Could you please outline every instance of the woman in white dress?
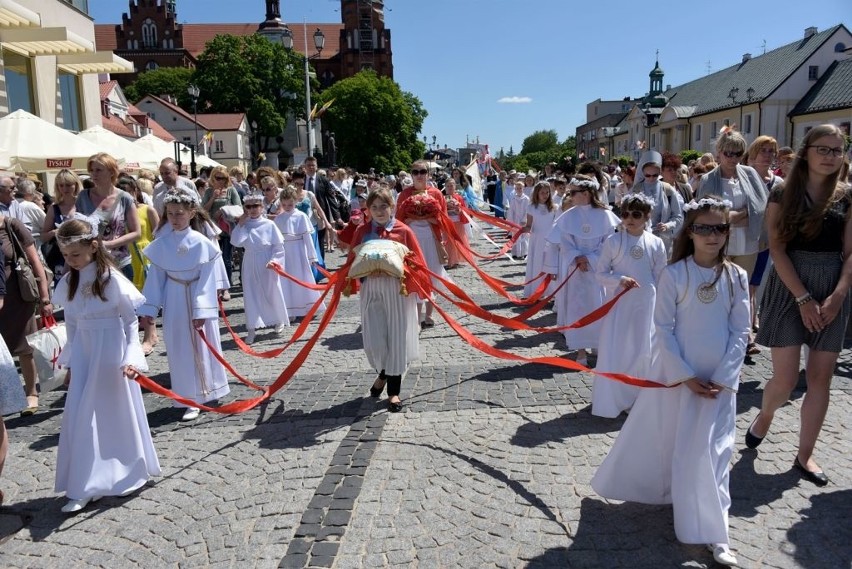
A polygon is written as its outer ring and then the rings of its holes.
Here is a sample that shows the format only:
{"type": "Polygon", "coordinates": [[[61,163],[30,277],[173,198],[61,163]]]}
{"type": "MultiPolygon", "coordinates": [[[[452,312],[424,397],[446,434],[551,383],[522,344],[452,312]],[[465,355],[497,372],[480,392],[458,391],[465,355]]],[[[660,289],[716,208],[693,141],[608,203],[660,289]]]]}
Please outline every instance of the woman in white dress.
{"type": "MultiPolygon", "coordinates": [[[[507,220],[521,226],[526,225],[527,217],[527,210],[531,201],[523,192],[524,186],[522,182],[515,182],[513,190],[506,199],[506,203],[508,208],[507,215],[507,220]]],[[[511,255],[516,259],[526,259],[529,247],[529,234],[525,232],[516,241],[511,250],[511,255]]]]}
{"type": "MultiPolygon", "coordinates": [[[[612,310],[602,321],[596,370],[600,372],[623,373],[646,379],[652,371],[652,341],[654,329],[653,318],[656,293],[656,283],[667,263],[665,244],[645,228],[653,204],[643,194],[629,194],[619,203],[623,229],[608,237],[601,250],[595,269],[598,282],[605,287],[607,302],[623,288],[634,289],[616,303],[612,310]]],[[[600,376],[594,376],[592,399],[592,415],[613,418],[632,407],[640,388],[600,376]]]]}
{"type": "Polygon", "coordinates": [[[592,488],[602,497],[651,504],[673,504],[676,539],[687,544],[707,544],[719,564],[736,565],[736,558],[729,548],[728,513],[731,502],[729,487],[729,465],[735,441],[736,394],[748,336],[749,320],[748,282],[744,271],[724,258],[729,227],[729,203],[709,196],[687,205],[685,231],[676,239],[671,262],[659,279],[654,319],[659,358],[655,376],[670,388],[642,389],[612,449],[592,479],[592,488]]]}
{"type": "Polygon", "coordinates": [[[525,276],[524,297],[530,297],[541,284],[541,279],[537,278],[544,270],[544,261],[546,240],[555,220],[560,212],[553,203],[551,195],[552,191],[549,182],[543,181],[536,184],[532,192],[529,205],[526,210],[526,218],[522,233],[529,233],[529,246],[527,256],[527,264],[525,276]]]}
{"type": "MultiPolygon", "coordinates": [[[[313,227],[308,216],[296,208],[297,190],[294,186],[288,186],[280,192],[278,200],[280,208],[275,218],[275,223],[282,235],[285,253],[283,266],[288,274],[305,283],[313,283],[313,265],[319,261],[312,236],[313,227]]],[[[300,285],[284,277],[280,277],[290,319],[305,316],[321,296],[320,292],[300,285]]],[[[318,311],[325,311],[324,301],[318,311]]]]}
{"type": "MultiPolygon", "coordinates": [[[[557,277],[556,282],[562,282],[576,267],[576,271],[557,294],[555,304],[558,327],[570,324],[603,305],[604,290],[595,277],[595,267],[604,241],[614,233],[620,221],[599,198],[599,183],[592,176],[577,174],[571,178],[568,190],[573,206],[559,217],[546,237],[543,270],[557,277]]],[[[587,349],[597,349],[601,326],[601,320],[580,328],[564,330],[563,334],[570,349],[577,350],[576,361],[582,365],[586,365],[587,349]]]]}
{"type": "Polygon", "coordinates": [[[160,474],[160,467],[152,441],[140,387],[136,382],[127,380],[137,371],[147,371],[147,365],[138,336],[138,321],[135,311],[145,300],[135,287],[119,270],[112,267],[99,238],[97,219],[76,214],[57,229],[57,241],[66,260],[66,274],[58,284],[54,294],[57,304],[63,305],[67,331],[67,342],[56,363],[74,372],[66,398],[57,453],[55,491],[64,492],[69,501],[61,510],[67,513],[79,512],[90,502],[105,496],[128,495],[144,485],[149,478],[160,474]]]}
{"type": "MultiPolygon", "coordinates": [[[[221,351],[219,330],[216,273],[221,270],[221,254],[208,238],[192,227],[202,229],[197,214],[199,205],[197,196],[178,191],[169,191],[164,199],[166,213],[160,223],[169,223],[173,231],[163,232],[143,251],[151,263],[143,292],[147,302],[137,311],[143,318],[153,321],[162,307],[163,313],[163,329],[173,391],[185,398],[201,403],[215,400],[230,392],[224,367],[212,355],[198,334],[198,329],[202,329],[214,349],[221,351]]],[[[181,420],[189,421],[198,417],[200,409],[175,402],[174,406],[187,408],[181,420]]]]}
{"type": "Polygon", "coordinates": [[[253,344],[257,328],[274,327],[275,333],[280,335],[289,324],[289,317],[280,277],[267,267],[270,262],[275,262],[284,267],[284,244],[282,235],[274,222],[263,215],[263,194],[250,192],[243,198],[244,210],[231,234],[231,243],[236,247],[244,248],[241,273],[241,282],[243,287],[247,334],[246,343],[253,344]]]}

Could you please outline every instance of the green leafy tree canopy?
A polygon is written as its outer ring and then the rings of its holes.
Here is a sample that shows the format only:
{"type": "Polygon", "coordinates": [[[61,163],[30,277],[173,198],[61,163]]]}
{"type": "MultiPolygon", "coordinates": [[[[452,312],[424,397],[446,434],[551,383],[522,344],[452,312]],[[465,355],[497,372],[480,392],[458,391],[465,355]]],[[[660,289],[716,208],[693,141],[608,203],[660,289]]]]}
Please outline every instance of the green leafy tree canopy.
{"type": "Polygon", "coordinates": [[[321,103],[334,101],[323,116],[324,128],[334,132],[338,150],[338,162],[365,171],[372,167],[378,171],[393,172],[409,168],[412,162],[422,156],[425,148],[418,136],[427,113],[419,99],[410,93],[401,90],[398,84],[388,77],[379,77],[373,70],[365,70],[352,77],[337,82],[322,93],[321,103]]]}
{"type": "Polygon", "coordinates": [[[144,97],[150,95],[158,96],[167,95],[173,96],[182,108],[192,109],[192,100],[187,91],[188,85],[192,82],[193,70],[189,68],[162,67],[141,73],[134,82],[124,89],[125,94],[130,101],[135,103],[144,97]]]}

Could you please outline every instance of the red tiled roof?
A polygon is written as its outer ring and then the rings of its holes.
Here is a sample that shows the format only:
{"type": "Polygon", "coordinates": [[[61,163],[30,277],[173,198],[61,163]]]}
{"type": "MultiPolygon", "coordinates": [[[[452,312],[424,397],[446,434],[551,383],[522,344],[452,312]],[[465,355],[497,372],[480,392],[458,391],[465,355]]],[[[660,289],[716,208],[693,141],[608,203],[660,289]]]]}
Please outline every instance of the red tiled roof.
{"type": "Polygon", "coordinates": [[[245,113],[222,113],[216,114],[206,113],[204,114],[198,114],[198,123],[200,127],[206,130],[215,131],[228,130],[230,131],[239,129],[245,116],[245,113]]]}
{"type": "Polygon", "coordinates": [[[100,96],[100,100],[103,101],[108,97],[117,84],[116,80],[107,81],[99,83],[100,96]]]}
{"type": "Polygon", "coordinates": [[[154,120],[149,117],[148,121],[148,125],[154,135],[163,140],[167,142],[172,142],[176,140],[164,127],[154,120]]]}
{"type": "MultiPolygon", "coordinates": [[[[184,49],[196,58],[204,49],[206,44],[217,35],[228,35],[245,36],[257,33],[259,23],[247,23],[221,24],[212,23],[208,24],[182,24],[184,49]]],[[[343,28],[343,24],[323,23],[307,23],[309,49],[313,54],[314,50],[313,35],[318,27],[325,36],[325,46],[322,53],[324,59],[333,58],[340,50],[340,32],[343,28]]],[[[119,49],[125,50],[125,46],[117,46],[115,34],[116,24],[95,24],[96,49],[112,51],[119,49]]],[[[289,24],[294,37],[294,49],[303,54],[305,43],[304,26],[297,24],[289,24]]]]}
{"type": "Polygon", "coordinates": [[[102,124],[105,129],[124,137],[129,138],[138,138],[138,136],[117,116],[111,114],[108,116],[102,116],[102,124]]]}

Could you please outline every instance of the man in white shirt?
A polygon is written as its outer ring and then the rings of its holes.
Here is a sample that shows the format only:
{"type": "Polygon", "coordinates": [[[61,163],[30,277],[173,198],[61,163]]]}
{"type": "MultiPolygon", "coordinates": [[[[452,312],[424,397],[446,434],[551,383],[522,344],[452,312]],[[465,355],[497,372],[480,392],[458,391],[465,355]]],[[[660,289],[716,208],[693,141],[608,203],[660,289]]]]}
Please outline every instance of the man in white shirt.
{"type": "Polygon", "coordinates": [[[16,188],[15,184],[12,178],[3,175],[0,179],[0,214],[17,219],[26,225],[27,220],[23,213],[20,203],[14,199],[16,188]]]}
{"type": "Polygon", "coordinates": [[[161,161],[159,171],[162,182],[155,185],[153,192],[153,201],[154,207],[158,214],[162,217],[164,210],[164,204],[163,200],[167,191],[174,188],[180,189],[195,196],[200,202],[200,197],[194,184],[190,179],[180,176],[176,162],[171,158],[166,158],[161,161]]]}
{"type": "Polygon", "coordinates": [[[16,196],[23,218],[22,220],[32,234],[35,240],[36,250],[40,245],[40,236],[46,215],[44,210],[35,203],[36,186],[34,182],[26,178],[19,178],[16,184],[16,196]]]}

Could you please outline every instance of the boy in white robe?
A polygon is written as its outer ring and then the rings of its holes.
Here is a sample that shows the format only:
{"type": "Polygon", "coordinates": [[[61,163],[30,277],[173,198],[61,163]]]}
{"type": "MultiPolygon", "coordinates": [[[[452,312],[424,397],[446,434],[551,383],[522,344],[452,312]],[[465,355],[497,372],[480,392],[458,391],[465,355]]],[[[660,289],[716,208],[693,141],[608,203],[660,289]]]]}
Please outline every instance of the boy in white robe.
{"type": "MultiPolygon", "coordinates": [[[[508,209],[507,214],[507,220],[522,226],[526,225],[526,221],[527,209],[530,203],[530,198],[524,194],[524,185],[521,181],[514,184],[513,192],[507,197],[506,201],[508,209]]],[[[523,233],[519,237],[511,249],[511,255],[517,259],[525,259],[527,255],[529,247],[529,233],[523,233]]]]}
{"type": "MultiPolygon", "coordinates": [[[[160,234],[143,252],[151,264],[143,291],[147,301],[137,312],[152,323],[162,307],[163,313],[163,329],[173,391],[185,398],[201,403],[215,400],[229,393],[226,371],[220,362],[214,358],[196,330],[203,329],[208,340],[217,351],[222,351],[218,326],[217,273],[222,262],[221,254],[208,238],[190,226],[193,221],[197,224],[196,210],[199,206],[197,197],[181,192],[169,192],[164,199],[166,211],[165,219],[172,227],[172,231],[160,234]]],[[[182,419],[188,421],[198,417],[200,409],[175,402],[175,407],[187,407],[182,419]]]]}

